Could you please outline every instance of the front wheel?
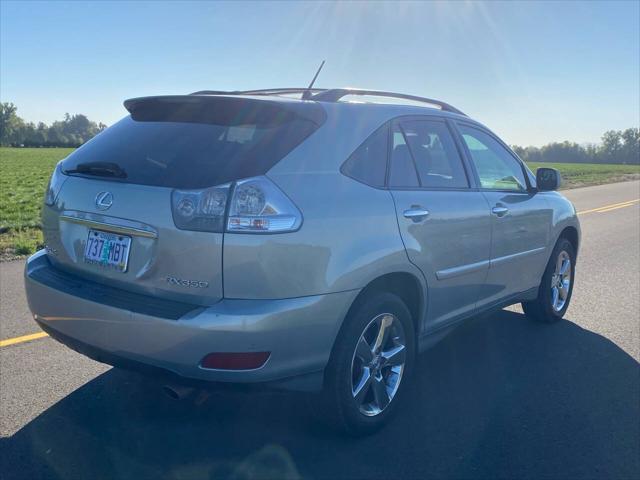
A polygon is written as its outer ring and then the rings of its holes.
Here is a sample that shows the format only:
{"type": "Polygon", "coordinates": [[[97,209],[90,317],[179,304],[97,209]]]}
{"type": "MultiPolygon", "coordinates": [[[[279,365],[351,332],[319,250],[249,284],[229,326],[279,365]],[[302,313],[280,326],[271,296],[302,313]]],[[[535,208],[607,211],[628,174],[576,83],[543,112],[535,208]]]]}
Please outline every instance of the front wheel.
{"type": "Polygon", "coordinates": [[[323,395],[324,413],[333,425],[343,431],[353,434],[367,434],[379,429],[395,411],[406,386],[414,362],[415,352],[415,335],[410,313],[403,301],[395,295],[388,293],[375,293],[356,306],[346,319],[338,338],[325,374],[325,385],[323,395]]]}
{"type": "Polygon", "coordinates": [[[564,238],[560,238],[555,246],[539,287],[538,296],[534,301],[522,302],[523,310],[527,316],[535,320],[550,323],[560,320],[568,308],[572,294],[575,275],[575,250],[571,242],[564,238]]]}

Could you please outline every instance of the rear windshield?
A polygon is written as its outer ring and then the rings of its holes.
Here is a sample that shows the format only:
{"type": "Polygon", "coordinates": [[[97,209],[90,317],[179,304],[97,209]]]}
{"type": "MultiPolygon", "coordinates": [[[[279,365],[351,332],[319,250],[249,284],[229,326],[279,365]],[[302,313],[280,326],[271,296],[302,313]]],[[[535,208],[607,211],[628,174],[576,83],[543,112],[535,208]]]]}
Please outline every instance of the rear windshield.
{"type": "Polygon", "coordinates": [[[96,178],[129,183],[187,189],[202,188],[221,184],[234,180],[264,174],[320,126],[296,114],[269,105],[264,107],[246,103],[231,107],[226,103],[216,111],[216,104],[153,105],[148,108],[141,108],[104,131],[66,158],[62,164],[62,172],[90,177],[85,166],[107,164],[116,168],[121,174],[111,176],[99,171],[96,178]]]}

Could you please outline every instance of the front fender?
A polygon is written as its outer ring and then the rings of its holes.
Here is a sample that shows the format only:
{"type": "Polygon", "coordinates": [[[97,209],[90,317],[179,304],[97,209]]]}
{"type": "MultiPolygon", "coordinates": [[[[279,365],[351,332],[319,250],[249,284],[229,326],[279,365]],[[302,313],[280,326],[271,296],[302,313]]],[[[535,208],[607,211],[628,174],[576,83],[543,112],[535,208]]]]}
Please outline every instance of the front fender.
{"type": "Polygon", "coordinates": [[[575,207],[568,199],[558,192],[544,192],[553,212],[551,230],[551,237],[552,241],[550,248],[549,255],[560,237],[569,228],[575,229],[575,237],[576,243],[575,248],[577,257],[581,242],[581,227],[575,207]]]}

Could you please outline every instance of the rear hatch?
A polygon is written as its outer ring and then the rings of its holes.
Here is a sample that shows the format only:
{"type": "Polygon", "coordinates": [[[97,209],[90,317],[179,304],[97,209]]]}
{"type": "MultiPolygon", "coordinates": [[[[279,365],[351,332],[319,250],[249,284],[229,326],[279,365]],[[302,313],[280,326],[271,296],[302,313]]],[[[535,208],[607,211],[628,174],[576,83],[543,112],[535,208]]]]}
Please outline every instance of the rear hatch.
{"type": "Polygon", "coordinates": [[[312,102],[282,101],[266,98],[207,96],[171,96],[136,99],[125,102],[130,115],[98,135],[61,162],[57,168],[55,184],[61,186],[43,212],[43,229],[49,258],[56,267],[91,280],[136,292],[201,305],[213,304],[223,297],[222,258],[225,206],[221,207],[222,222],[181,222],[177,228],[174,219],[177,199],[196,198],[194,192],[213,192],[213,202],[232,188],[235,180],[264,174],[319,127],[325,119],[322,106],[312,102]]]}

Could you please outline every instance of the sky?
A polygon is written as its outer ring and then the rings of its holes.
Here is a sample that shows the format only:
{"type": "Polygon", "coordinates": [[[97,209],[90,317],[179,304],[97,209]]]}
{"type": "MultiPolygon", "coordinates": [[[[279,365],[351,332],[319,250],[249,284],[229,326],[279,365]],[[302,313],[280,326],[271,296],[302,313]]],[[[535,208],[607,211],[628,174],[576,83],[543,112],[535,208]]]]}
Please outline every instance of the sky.
{"type": "Polygon", "coordinates": [[[17,2],[0,0],[0,100],[16,104],[20,116],[31,122],[60,120],[66,112],[86,114],[92,120],[112,124],[127,113],[121,103],[129,97],[163,94],[181,94],[203,89],[231,90],[276,87],[307,86],[321,61],[327,60],[315,86],[324,87],[358,87],[407,93],[444,100],[491,128],[509,144],[540,145],[553,141],[598,142],[604,131],[640,125],[640,1],[507,2],[419,2],[397,3],[369,2],[338,3],[328,2],[102,2],[17,2]]]}

